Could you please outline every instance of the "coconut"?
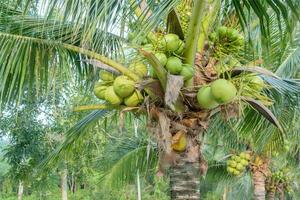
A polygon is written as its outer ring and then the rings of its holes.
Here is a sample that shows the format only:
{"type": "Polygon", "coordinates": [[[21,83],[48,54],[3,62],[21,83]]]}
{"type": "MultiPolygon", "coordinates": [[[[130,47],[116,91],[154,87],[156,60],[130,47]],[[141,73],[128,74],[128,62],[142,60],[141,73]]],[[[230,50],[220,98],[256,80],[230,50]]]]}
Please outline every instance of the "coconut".
{"type": "Polygon", "coordinates": [[[129,69],[135,73],[136,73],[141,77],[147,76],[148,70],[147,71],[147,66],[142,62],[136,62],[132,64],[129,67],[129,69]]]}
{"type": "Polygon", "coordinates": [[[211,87],[207,86],[203,86],[198,92],[197,95],[197,99],[199,104],[201,108],[206,109],[212,109],[216,108],[219,104],[215,101],[211,93],[211,87]]]}
{"type": "Polygon", "coordinates": [[[231,167],[227,167],[227,171],[230,173],[232,173],[236,170],[235,169],[231,167]]]}
{"type": "Polygon", "coordinates": [[[107,86],[103,85],[101,85],[95,84],[94,88],[94,92],[95,96],[99,98],[100,99],[105,99],[105,92],[107,88],[107,86]]]}
{"type": "Polygon", "coordinates": [[[107,71],[103,70],[101,72],[100,70],[99,76],[101,80],[106,81],[113,81],[115,79],[115,75],[114,75],[111,73],[107,71]]]}
{"type": "Polygon", "coordinates": [[[226,36],[227,34],[227,30],[229,29],[225,26],[221,26],[220,28],[219,26],[218,32],[219,38],[222,38],[226,36]]]}
{"type": "Polygon", "coordinates": [[[116,78],[113,84],[113,87],[116,94],[122,98],[128,97],[129,96],[133,93],[135,89],[135,85],[134,81],[130,80],[127,76],[120,76],[116,78]]]}
{"type": "Polygon", "coordinates": [[[214,33],[211,33],[209,36],[209,40],[213,42],[216,42],[218,39],[217,35],[214,31],[214,33]]]}
{"type": "Polygon", "coordinates": [[[151,44],[145,44],[142,49],[147,52],[152,53],[154,53],[154,46],[151,44]]]}
{"type": "Polygon", "coordinates": [[[263,79],[258,76],[254,75],[252,76],[251,76],[248,78],[250,87],[254,89],[255,90],[259,91],[259,92],[263,90],[264,86],[264,82],[263,79]]]}
{"type": "Polygon", "coordinates": [[[237,40],[239,36],[239,32],[235,29],[229,28],[227,32],[227,35],[230,40],[233,41],[237,40]]]}
{"type": "Polygon", "coordinates": [[[115,92],[113,86],[109,86],[105,91],[105,100],[109,102],[110,104],[115,105],[120,105],[122,102],[122,98],[119,97],[115,92]]]}
{"type": "Polygon", "coordinates": [[[190,65],[184,64],[183,67],[182,71],[180,73],[181,77],[182,75],[185,81],[190,79],[192,78],[194,74],[194,70],[192,66],[190,65]]]}
{"type": "Polygon", "coordinates": [[[237,90],[235,86],[229,81],[224,79],[218,79],[211,84],[211,92],[213,97],[218,103],[222,104],[227,103],[231,101],[235,98],[237,94],[237,90]]]}
{"type": "Polygon", "coordinates": [[[167,57],[164,53],[156,53],[155,56],[159,61],[163,67],[164,66],[165,66],[167,62],[168,58],[167,57]]]}
{"type": "Polygon", "coordinates": [[[182,67],[182,62],[179,58],[172,56],[173,57],[169,57],[167,61],[166,67],[168,71],[172,74],[176,75],[180,74],[181,70],[182,72],[183,65],[182,67]]]}
{"type": "Polygon", "coordinates": [[[180,42],[178,35],[174,34],[167,34],[167,36],[166,34],[162,40],[165,41],[165,47],[166,47],[165,49],[170,52],[172,52],[176,51],[179,47],[179,40],[180,42]]]}
{"type": "Polygon", "coordinates": [[[237,164],[234,160],[230,160],[227,162],[228,166],[229,166],[233,168],[235,168],[237,164]]]}
{"type": "Polygon", "coordinates": [[[151,32],[147,35],[147,40],[151,43],[155,43],[157,40],[157,35],[155,33],[151,32]]]}
{"type": "Polygon", "coordinates": [[[233,173],[232,174],[236,176],[238,176],[242,173],[239,171],[234,169],[233,173]]]}
{"type": "Polygon", "coordinates": [[[240,163],[239,162],[236,166],[236,169],[240,171],[243,171],[244,170],[244,166],[240,163]]]}
{"type": "Polygon", "coordinates": [[[239,155],[240,158],[245,159],[246,159],[246,153],[245,152],[241,152],[239,155]]]}
{"type": "Polygon", "coordinates": [[[247,166],[249,163],[247,160],[243,159],[243,161],[242,159],[240,163],[244,166],[247,166]]]}
{"type": "Polygon", "coordinates": [[[183,53],[185,44],[184,43],[182,40],[179,40],[179,46],[177,50],[176,49],[175,54],[180,55],[183,53]]]}
{"type": "Polygon", "coordinates": [[[143,97],[141,93],[139,93],[141,92],[136,90],[133,94],[126,98],[124,100],[125,105],[129,107],[134,107],[136,106],[143,101],[143,97]]]}
{"type": "MultiPolygon", "coordinates": [[[[187,145],[187,139],[185,134],[181,134],[179,138],[178,142],[172,144],[172,146],[173,150],[181,152],[185,150],[187,145]]],[[[177,135],[173,136],[173,137],[177,137],[175,136],[177,135]]]]}
{"type": "Polygon", "coordinates": [[[237,155],[234,159],[236,163],[237,161],[237,163],[241,162],[242,159],[238,156],[237,155]]]}

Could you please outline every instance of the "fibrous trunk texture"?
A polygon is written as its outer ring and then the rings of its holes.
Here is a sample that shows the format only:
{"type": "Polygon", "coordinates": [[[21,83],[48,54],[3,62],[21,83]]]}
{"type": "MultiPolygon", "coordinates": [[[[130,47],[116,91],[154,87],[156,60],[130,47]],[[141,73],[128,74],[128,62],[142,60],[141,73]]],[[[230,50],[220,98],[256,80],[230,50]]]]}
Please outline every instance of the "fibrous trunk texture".
{"type": "Polygon", "coordinates": [[[67,192],[68,188],[67,181],[67,176],[68,172],[66,168],[62,170],[61,173],[61,194],[62,200],[68,200],[67,192]]]}
{"type": "Polygon", "coordinates": [[[23,181],[19,181],[18,192],[18,200],[22,200],[23,198],[23,192],[24,188],[23,181]]]}
{"type": "Polygon", "coordinates": [[[266,199],[266,195],[265,184],[266,178],[264,174],[259,170],[255,170],[253,173],[252,178],[253,176],[254,190],[254,194],[255,200],[264,200],[266,199]]]}
{"type": "Polygon", "coordinates": [[[171,167],[170,174],[171,197],[172,200],[199,200],[200,198],[200,165],[199,161],[197,162],[192,162],[188,161],[185,157],[181,156],[180,157],[175,164],[171,167]]]}
{"type": "Polygon", "coordinates": [[[267,195],[267,200],[275,200],[275,191],[269,191],[267,195]]]}

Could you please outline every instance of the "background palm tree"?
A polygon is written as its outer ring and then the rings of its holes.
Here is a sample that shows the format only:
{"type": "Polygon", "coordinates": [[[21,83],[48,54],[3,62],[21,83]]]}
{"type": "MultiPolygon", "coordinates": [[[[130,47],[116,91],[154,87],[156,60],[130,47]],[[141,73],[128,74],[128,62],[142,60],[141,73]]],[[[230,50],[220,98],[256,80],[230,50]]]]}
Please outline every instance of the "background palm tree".
{"type": "MultiPolygon", "coordinates": [[[[52,90],[57,90],[54,80],[58,78],[77,81],[84,80],[87,87],[94,81],[96,69],[91,66],[97,60],[103,68],[111,67],[126,75],[134,80],[138,80],[137,75],[128,70],[125,66],[135,54],[130,51],[131,47],[138,48],[141,40],[152,30],[160,24],[164,27],[166,17],[180,1],[170,0],[162,1],[158,3],[154,1],[139,2],[113,1],[58,1],[52,2],[23,0],[25,1],[1,1],[0,39],[1,45],[0,95],[1,102],[6,103],[20,102],[20,97],[26,95],[32,98],[32,93],[26,91],[36,90],[41,96],[52,90]],[[127,45],[127,32],[134,32],[138,33],[134,42],[127,45]],[[141,11],[139,5],[143,5],[141,11]]],[[[264,67],[288,78],[293,76],[296,72],[295,63],[299,62],[299,51],[295,50],[292,42],[299,13],[296,8],[299,2],[290,0],[285,2],[277,1],[268,1],[264,2],[256,1],[207,1],[195,0],[191,6],[192,14],[188,31],[185,40],[188,47],[185,56],[187,63],[194,64],[196,53],[202,52],[206,39],[211,27],[216,27],[220,24],[233,24],[247,32],[249,43],[241,56],[245,64],[262,58],[264,67]],[[280,47],[287,51],[276,51],[276,47],[280,47]],[[211,13],[215,13],[217,21],[211,13]]],[[[182,193],[200,199],[199,184],[199,166],[205,169],[206,165],[203,159],[197,159],[193,162],[186,162],[187,155],[183,155],[176,166],[172,167],[171,177],[173,199],[179,199],[182,193]],[[187,169],[192,172],[189,177],[194,180],[190,183],[183,181],[188,175],[187,169]],[[177,185],[183,185],[179,192],[177,185]],[[175,177],[178,172],[183,175],[175,177]],[[190,191],[190,184],[194,186],[190,191]]],[[[268,121],[250,109],[246,109],[245,116],[236,122],[241,126],[231,127],[236,132],[253,137],[256,143],[265,143],[266,140],[271,140],[269,148],[273,148],[282,143],[282,131],[274,130],[274,127],[269,128],[268,121]],[[264,139],[255,134],[260,132],[268,133],[264,139]],[[254,134],[246,134],[255,130],[254,134]]],[[[287,104],[291,108],[299,102],[294,98],[299,90],[299,84],[290,80],[284,80],[270,76],[263,72],[262,76],[266,82],[276,89],[268,91],[268,95],[277,102],[271,109],[276,116],[282,116],[281,122],[294,117],[286,114],[282,107],[287,104]]],[[[65,142],[55,153],[60,152],[74,141],[79,138],[87,124],[94,122],[109,111],[102,110],[93,112],[79,122],[78,125],[69,130],[65,142]]],[[[169,17],[168,23],[169,31],[174,27],[179,28],[169,17]]],[[[271,121],[278,126],[278,120],[271,116],[271,121]]],[[[162,86],[164,83],[163,76],[159,76],[162,86]]],[[[156,66],[156,71],[161,67],[156,66]]],[[[197,153],[201,154],[198,148],[197,153]]],[[[215,126],[220,126],[221,122],[215,126]]]]}

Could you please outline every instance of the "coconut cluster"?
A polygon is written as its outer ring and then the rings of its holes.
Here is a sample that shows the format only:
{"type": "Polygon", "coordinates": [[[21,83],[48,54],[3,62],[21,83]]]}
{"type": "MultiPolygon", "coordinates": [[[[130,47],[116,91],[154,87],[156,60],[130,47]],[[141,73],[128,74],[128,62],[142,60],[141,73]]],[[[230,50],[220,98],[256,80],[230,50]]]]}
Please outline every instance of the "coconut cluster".
{"type": "MultiPolygon", "coordinates": [[[[194,67],[188,64],[185,64],[181,57],[183,53],[185,45],[184,41],[181,40],[178,35],[174,34],[157,35],[149,34],[148,36],[150,43],[143,46],[143,50],[153,53],[162,66],[171,74],[175,75],[179,75],[183,76],[184,81],[186,81],[192,78],[194,74],[194,67]]],[[[157,78],[157,77],[153,69],[151,69],[151,75],[153,78],[157,78]]]]}
{"type": "Polygon", "coordinates": [[[244,172],[246,168],[249,164],[250,158],[251,160],[251,155],[249,153],[245,152],[242,152],[238,155],[233,155],[227,162],[227,171],[231,174],[237,176],[238,176],[244,172]]]}
{"type": "MultiPolygon", "coordinates": [[[[143,96],[140,91],[136,90],[135,87],[135,82],[130,79],[126,76],[122,75],[120,76],[116,76],[109,72],[103,70],[99,74],[99,76],[101,80],[95,83],[94,88],[94,93],[97,98],[104,100],[106,100],[109,104],[114,105],[119,105],[123,104],[129,107],[134,107],[140,104],[143,100],[143,96]]],[[[136,65],[134,65],[136,71],[139,75],[136,65]]],[[[147,75],[147,70],[146,73],[147,75]]]]}
{"type": "Polygon", "coordinates": [[[224,26],[220,26],[217,31],[209,35],[209,38],[213,45],[215,56],[220,57],[224,54],[228,55],[231,54],[237,54],[241,48],[244,44],[244,37],[240,34],[239,34],[238,30],[228,27],[224,26]],[[221,55],[219,55],[217,54],[221,54],[221,55]]]}
{"type": "Polygon", "coordinates": [[[229,103],[230,102],[235,98],[237,94],[237,90],[234,84],[228,80],[224,79],[217,79],[209,85],[206,85],[200,88],[197,94],[197,99],[198,103],[202,109],[213,109],[220,105],[229,103]]]}
{"type": "Polygon", "coordinates": [[[292,179],[291,178],[288,173],[288,169],[284,168],[277,171],[272,173],[272,174],[267,182],[267,190],[275,192],[281,185],[285,191],[290,192],[292,191],[291,182],[292,179]]]}
{"type": "Polygon", "coordinates": [[[176,8],[177,11],[179,15],[180,19],[180,23],[183,33],[185,34],[187,33],[188,25],[189,22],[191,18],[192,14],[192,8],[191,3],[187,3],[186,1],[180,1],[180,2],[176,8]]]}

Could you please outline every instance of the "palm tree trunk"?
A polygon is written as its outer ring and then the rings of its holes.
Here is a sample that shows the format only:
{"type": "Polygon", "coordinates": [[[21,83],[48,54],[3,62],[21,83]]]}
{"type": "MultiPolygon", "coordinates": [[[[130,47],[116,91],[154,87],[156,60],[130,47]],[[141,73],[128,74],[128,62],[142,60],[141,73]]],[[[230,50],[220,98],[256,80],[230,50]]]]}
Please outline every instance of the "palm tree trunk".
{"type": "Polygon", "coordinates": [[[200,198],[200,164],[198,159],[198,162],[189,162],[185,157],[181,155],[179,159],[177,161],[171,168],[170,175],[171,197],[172,200],[199,200],[200,198]]]}
{"type": "Polygon", "coordinates": [[[267,200],[275,200],[275,191],[271,190],[273,191],[269,191],[267,195],[267,200]]]}
{"type": "Polygon", "coordinates": [[[67,176],[68,172],[66,167],[65,170],[64,168],[61,172],[61,196],[62,200],[68,200],[67,192],[68,188],[67,181],[67,176]]]}
{"type": "Polygon", "coordinates": [[[255,170],[252,175],[254,186],[254,196],[255,200],[265,200],[266,198],[265,182],[266,180],[264,173],[263,173],[259,170],[255,170]]]}
{"type": "Polygon", "coordinates": [[[19,181],[18,192],[18,200],[22,200],[23,198],[23,194],[24,188],[23,181],[19,181]]]}

